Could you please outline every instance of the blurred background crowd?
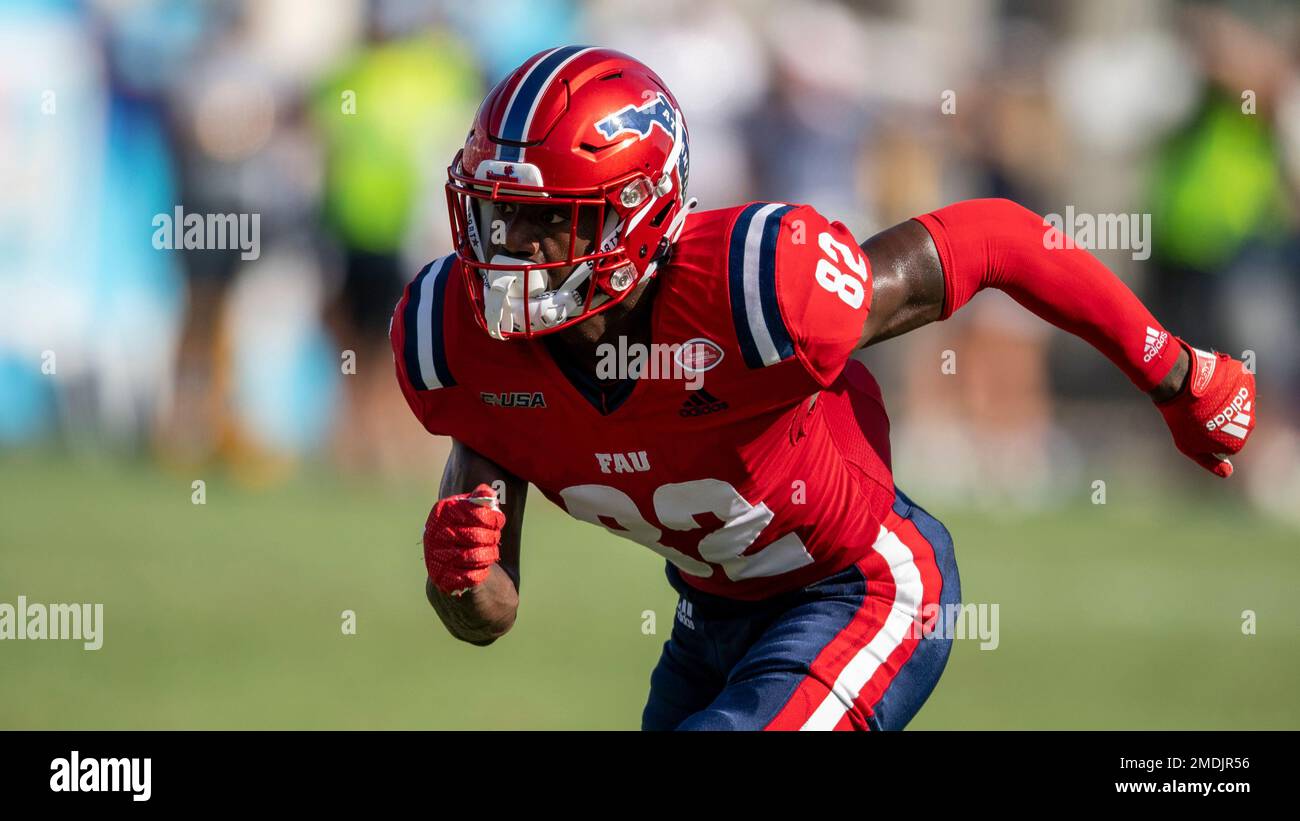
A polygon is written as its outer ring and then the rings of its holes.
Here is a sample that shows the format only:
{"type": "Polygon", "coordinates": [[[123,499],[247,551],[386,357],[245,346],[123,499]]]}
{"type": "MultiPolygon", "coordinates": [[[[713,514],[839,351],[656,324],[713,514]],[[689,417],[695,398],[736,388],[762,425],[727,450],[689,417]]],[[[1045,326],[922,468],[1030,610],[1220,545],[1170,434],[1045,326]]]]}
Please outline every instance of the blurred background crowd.
{"type": "MultiPolygon", "coordinates": [[[[441,184],[483,94],[529,54],[558,43],[587,42],[619,48],[651,65],[677,94],[691,132],[691,192],[708,209],[758,198],[811,203],[864,238],[896,222],[968,196],[1007,196],[1040,213],[1152,213],[1151,259],[1135,262],[1129,250],[1098,252],[1172,330],[1197,344],[1255,358],[1265,415],[1233,491],[1246,493],[1262,511],[1300,523],[1300,6],[1290,2],[1029,2],[1025,0],[655,0],[245,0],[5,0],[0,5],[0,450],[43,445],[114,459],[144,457],[169,466],[220,465],[241,481],[262,486],[306,469],[436,477],[442,448],[412,419],[393,381],[386,325],[403,283],[450,246],[441,184]],[[260,256],[245,261],[238,250],[155,250],[153,217],[181,205],[189,213],[260,213],[260,256]]],[[[1105,359],[997,295],[985,295],[954,320],[867,352],[892,414],[899,485],[996,509],[1049,506],[1117,466],[1171,485],[1207,480],[1175,453],[1157,416],[1105,359]],[[941,370],[945,350],[956,353],[956,374],[941,370]]]]}

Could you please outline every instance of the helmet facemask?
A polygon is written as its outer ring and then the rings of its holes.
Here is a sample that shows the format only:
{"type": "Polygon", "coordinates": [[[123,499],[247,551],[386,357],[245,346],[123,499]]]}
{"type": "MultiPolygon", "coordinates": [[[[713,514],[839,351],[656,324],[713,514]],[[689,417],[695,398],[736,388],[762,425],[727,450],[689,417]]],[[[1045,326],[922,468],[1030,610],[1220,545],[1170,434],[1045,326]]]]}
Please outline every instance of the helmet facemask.
{"type": "MultiPolygon", "coordinates": [[[[495,179],[473,179],[457,173],[460,158],[449,171],[448,203],[457,250],[465,267],[470,292],[480,324],[496,339],[525,338],[555,332],[608,308],[625,298],[643,273],[629,260],[624,243],[630,225],[635,225],[658,200],[644,174],[593,190],[560,190],[495,179]],[[568,224],[563,237],[539,240],[545,260],[521,259],[507,248],[505,232],[513,219],[527,218],[519,209],[537,209],[531,221],[545,231],[549,224],[568,224]]],[[[522,179],[533,175],[523,163],[511,168],[522,179]]]]}

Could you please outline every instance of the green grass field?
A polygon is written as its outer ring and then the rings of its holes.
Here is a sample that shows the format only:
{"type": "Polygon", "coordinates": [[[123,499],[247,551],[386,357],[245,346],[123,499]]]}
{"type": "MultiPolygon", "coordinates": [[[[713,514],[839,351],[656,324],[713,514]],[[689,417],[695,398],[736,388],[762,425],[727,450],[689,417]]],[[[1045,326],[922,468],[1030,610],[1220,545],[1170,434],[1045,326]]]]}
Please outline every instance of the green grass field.
{"type": "MultiPolygon", "coordinates": [[[[252,491],[214,477],[189,477],[140,466],[82,465],[42,455],[0,455],[0,601],[103,602],[105,646],[91,653],[72,640],[0,642],[0,728],[636,728],[651,668],[670,629],[675,600],[652,552],[574,522],[535,493],[525,532],[522,605],[515,631],[486,650],[448,638],[424,599],[419,533],[434,487],[309,478],[270,490],[252,491]],[[208,479],[206,506],[190,504],[192,478],[208,479]],[[343,610],[356,611],[357,635],[342,635],[343,610]],[[641,632],[645,610],[657,613],[657,636],[641,632]]],[[[1260,520],[1235,501],[1172,500],[1135,487],[1125,492],[1112,488],[1105,507],[1082,503],[1068,510],[1008,522],[958,510],[930,509],[954,533],[966,601],[999,604],[1001,645],[992,652],[959,640],[938,688],[912,728],[1300,728],[1300,555],[1296,533],[1260,520]],[[1257,613],[1258,635],[1242,635],[1243,610],[1257,613]]]]}

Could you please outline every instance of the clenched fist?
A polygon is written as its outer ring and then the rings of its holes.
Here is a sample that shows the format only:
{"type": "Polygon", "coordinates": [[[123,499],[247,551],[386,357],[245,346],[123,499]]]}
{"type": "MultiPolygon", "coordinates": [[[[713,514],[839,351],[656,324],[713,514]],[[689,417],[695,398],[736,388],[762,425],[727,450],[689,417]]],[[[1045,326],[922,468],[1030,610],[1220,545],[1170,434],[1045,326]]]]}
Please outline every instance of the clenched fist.
{"type": "Polygon", "coordinates": [[[497,505],[495,490],[481,483],[473,492],[455,495],[438,501],[431,510],[425,525],[423,540],[425,561],[431,583],[445,594],[460,595],[485,581],[492,565],[498,561],[501,536],[506,518],[497,505]]]}
{"type": "Polygon", "coordinates": [[[1246,370],[1243,363],[1223,353],[1207,353],[1178,340],[1189,353],[1189,370],[1184,387],[1172,398],[1156,404],[1171,431],[1177,449],[1218,476],[1226,478],[1232,474],[1233,466],[1227,457],[1240,451],[1254,429],[1257,415],[1254,375],[1246,370]]]}

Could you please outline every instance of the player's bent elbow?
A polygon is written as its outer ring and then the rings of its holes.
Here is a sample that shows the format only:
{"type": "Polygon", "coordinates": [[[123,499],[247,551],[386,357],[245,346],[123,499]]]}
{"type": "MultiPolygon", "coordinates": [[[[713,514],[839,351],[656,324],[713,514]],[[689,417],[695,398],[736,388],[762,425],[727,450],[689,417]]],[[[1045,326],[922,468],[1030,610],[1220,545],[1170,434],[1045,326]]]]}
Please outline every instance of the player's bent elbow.
{"type": "Polygon", "coordinates": [[[466,635],[458,635],[453,632],[454,636],[464,642],[480,647],[487,647],[508,633],[513,627],[517,612],[512,610],[508,615],[495,622],[485,623],[478,629],[466,635]]]}
{"type": "Polygon", "coordinates": [[[984,198],[960,201],[935,213],[952,241],[959,241],[966,256],[973,256],[976,262],[997,269],[1007,266],[1006,253],[1032,253],[1037,250],[1052,247],[1047,241],[1048,231],[1055,226],[1052,215],[1044,216],[1012,200],[1005,198],[984,198]],[[990,248],[1001,249],[995,253],[990,248]]]}
{"type": "Polygon", "coordinates": [[[487,647],[509,632],[513,626],[516,617],[512,612],[508,617],[495,621],[477,621],[473,623],[458,622],[444,618],[444,625],[452,636],[458,640],[479,647],[487,647]]]}
{"type": "Polygon", "coordinates": [[[483,603],[469,596],[458,598],[447,595],[438,590],[430,581],[426,581],[426,597],[450,635],[458,640],[477,646],[488,646],[507,633],[514,625],[517,614],[518,601],[483,603]]]}

